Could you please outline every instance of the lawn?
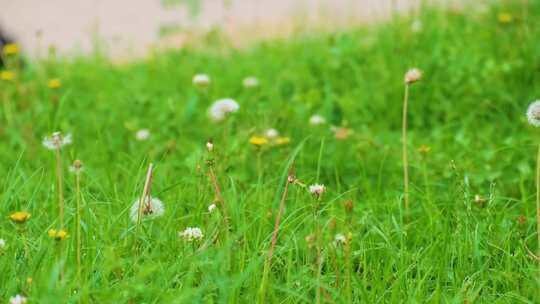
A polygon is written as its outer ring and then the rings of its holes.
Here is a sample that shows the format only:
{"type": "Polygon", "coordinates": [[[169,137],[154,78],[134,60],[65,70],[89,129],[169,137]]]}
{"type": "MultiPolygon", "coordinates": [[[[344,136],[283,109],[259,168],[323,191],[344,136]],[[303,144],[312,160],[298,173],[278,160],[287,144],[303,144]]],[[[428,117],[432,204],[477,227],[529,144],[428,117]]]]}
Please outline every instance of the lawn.
{"type": "Polygon", "coordinates": [[[101,53],[71,58],[51,56],[41,61],[25,59],[22,69],[16,54],[6,55],[8,68],[0,75],[1,124],[0,129],[0,240],[0,303],[6,303],[18,293],[32,303],[536,303],[540,302],[535,196],[535,174],[539,131],[527,123],[527,105],[540,96],[540,1],[530,0],[525,10],[522,1],[497,2],[488,7],[445,10],[426,8],[414,16],[402,16],[388,22],[335,33],[299,34],[293,38],[263,42],[243,49],[233,49],[217,31],[207,36],[202,44],[173,51],[156,51],[145,60],[116,64],[101,53]],[[405,72],[414,66],[423,72],[421,80],[410,85],[408,117],[409,207],[405,209],[401,135],[405,72]],[[234,98],[240,108],[216,121],[208,114],[213,102],[223,98],[234,98]],[[144,192],[163,202],[164,214],[145,206],[137,207],[144,192]],[[31,214],[28,220],[9,217],[19,210],[31,214]],[[73,142],[60,148],[57,141],[70,134],[73,142]],[[255,76],[259,83],[243,86],[244,77],[255,76]],[[193,83],[194,74],[208,74],[210,81],[206,86],[204,77],[193,83]],[[52,150],[43,147],[44,138],[57,131],[63,132],[45,142],[52,150]],[[272,246],[274,226],[280,216],[279,232],[272,246]],[[70,167],[76,159],[82,161],[82,169],[70,167]],[[145,180],[150,163],[153,167],[151,180],[145,180]],[[324,118],[314,125],[313,114],[324,118]]]}

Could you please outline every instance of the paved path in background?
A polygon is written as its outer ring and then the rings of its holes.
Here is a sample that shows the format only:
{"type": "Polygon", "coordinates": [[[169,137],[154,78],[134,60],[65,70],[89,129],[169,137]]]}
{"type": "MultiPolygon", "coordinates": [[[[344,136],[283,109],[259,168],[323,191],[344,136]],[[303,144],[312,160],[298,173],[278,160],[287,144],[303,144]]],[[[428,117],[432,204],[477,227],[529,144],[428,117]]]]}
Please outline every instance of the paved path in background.
{"type": "Polygon", "coordinates": [[[112,56],[139,56],[145,54],[151,45],[163,45],[179,47],[187,40],[214,27],[221,27],[238,45],[246,41],[245,37],[258,39],[276,36],[284,36],[297,30],[308,30],[320,27],[332,29],[388,17],[391,12],[391,2],[395,1],[397,8],[403,10],[421,0],[200,0],[201,6],[198,14],[191,14],[185,3],[191,2],[175,0],[183,4],[165,6],[161,3],[174,0],[0,0],[0,26],[13,35],[22,45],[27,53],[43,56],[50,45],[54,45],[61,54],[85,53],[91,51],[98,39],[112,56]],[[162,35],[172,29],[175,34],[162,35]]]}

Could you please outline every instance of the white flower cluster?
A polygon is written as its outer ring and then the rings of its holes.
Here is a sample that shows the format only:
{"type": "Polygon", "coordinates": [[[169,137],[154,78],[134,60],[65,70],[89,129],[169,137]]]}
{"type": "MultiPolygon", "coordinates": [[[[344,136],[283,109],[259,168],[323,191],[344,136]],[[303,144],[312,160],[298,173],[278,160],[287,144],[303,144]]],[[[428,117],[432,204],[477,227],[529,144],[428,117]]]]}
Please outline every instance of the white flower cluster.
{"type": "Polygon", "coordinates": [[[179,231],[179,236],[183,238],[187,241],[201,240],[204,236],[201,229],[197,227],[187,227],[184,231],[180,232],[179,231]]]}

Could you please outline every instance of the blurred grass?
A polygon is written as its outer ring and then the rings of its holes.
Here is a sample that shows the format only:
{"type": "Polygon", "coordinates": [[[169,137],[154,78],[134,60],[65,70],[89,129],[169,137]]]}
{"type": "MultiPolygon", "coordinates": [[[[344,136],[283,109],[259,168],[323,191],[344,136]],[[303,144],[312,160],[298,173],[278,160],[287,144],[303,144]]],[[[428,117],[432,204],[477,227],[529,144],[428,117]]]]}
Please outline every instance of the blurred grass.
{"type": "MultiPolygon", "coordinates": [[[[327,186],[321,219],[325,228],[324,299],[329,302],[345,302],[344,288],[335,284],[335,270],[330,257],[334,233],[348,233],[343,201],[353,199],[353,296],[356,303],[534,303],[538,302],[537,262],[528,256],[525,245],[535,252],[534,167],[537,133],[528,126],[523,114],[529,102],[540,96],[540,2],[529,0],[528,15],[524,16],[520,1],[504,1],[479,12],[470,9],[446,11],[426,9],[414,18],[400,17],[389,23],[336,33],[265,42],[246,50],[231,49],[218,33],[208,37],[207,48],[188,48],[178,51],[158,51],[146,60],[117,66],[103,55],[29,63],[13,82],[0,82],[1,100],[14,106],[13,123],[7,124],[3,114],[0,135],[0,166],[5,174],[0,180],[0,236],[9,244],[0,259],[0,300],[24,292],[32,303],[63,303],[81,301],[92,303],[244,303],[256,298],[273,225],[274,199],[281,190],[280,175],[294,147],[307,139],[295,162],[297,177],[304,183],[320,182],[327,186]],[[41,137],[55,130],[73,133],[75,143],[64,150],[65,164],[79,157],[86,167],[83,175],[84,215],[84,287],[76,293],[74,261],[74,177],[66,174],[67,210],[70,232],[66,282],[57,284],[56,248],[45,232],[57,224],[52,153],[41,147],[41,137]],[[221,223],[219,216],[206,211],[214,196],[205,173],[205,141],[212,138],[216,148],[216,169],[231,216],[232,238],[196,252],[176,235],[187,226],[200,226],[208,240],[221,223]],[[400,154],[401,103],[404,71],[413,66],[423,69],[425,77],[411,89],[410,128],[412,222],[404,223],[400,200],[402,189],[400,154]],[[141,191],[145,166],[150,160],[157,165],[152,194],[165,201],[166,216],[144,224],[141,254],[132,253],[129,208],[141,191]],[[263,148],[261,172],[257,170],[257,150],[248,143],[249,137],[271,127],[292,138],[291,145],[263,148]],[[238,100],[242,109],[224,124],[210,123],[206,111],[212,101],[227,96],[238,100]],[[22,246],[16,227],[6,219],[11,212],[25,209],[34,215],[27,225],[31,254],[29,261],[22,258],[22,246]],[[208,90],[198,90],[190,84],[194,73],[207,72],[213,80],[208,90]],[[354,135],[343,141],[334,139],[328,125],[351,127],[354,135]],[[247,75],[258,76],[261,87],[247,91],[240,82],[247,75]],[[314,128],[308,124],[309,117],[316,113],[325,116],[330,124],[314,128]],[[144,127],[153,133],[147,142],[136,141],[134,133],[144,127]],[[58,90],[47,89],[47,79],[60,78],[64,86],[58,90]],[[423,157],[416,149],[424,143],[433,149],[423,157]],[[483,207],[473,201],[476,193],[489,199],[483,207]],[[502,12],[513,16],[509,24],[498,21],[502,12]],[[415,18],[422,23],[420,33],[410,29],[415,18]],[[320,164],[318,150],[325,139],[320,164]]],[[[304,188],[294,187],[289,196],[273,264],[267,301],[283,303],[313,302],[315,277],[312,272],[313,253],[304,238],[313,231],[312,200],[304,188]]],[[[345,274],[342,249],[338,249],[338,273],[345,274]]]]}

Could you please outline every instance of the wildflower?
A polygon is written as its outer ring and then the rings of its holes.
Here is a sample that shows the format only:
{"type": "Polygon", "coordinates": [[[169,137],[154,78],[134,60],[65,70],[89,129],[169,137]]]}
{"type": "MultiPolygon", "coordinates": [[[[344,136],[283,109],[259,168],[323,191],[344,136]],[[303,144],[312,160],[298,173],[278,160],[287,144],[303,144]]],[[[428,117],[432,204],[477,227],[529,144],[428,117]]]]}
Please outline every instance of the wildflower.
{"type": "Polygon", "coordinates": [[[243,86],[246,88],[253,88],[258,86],[259,84],[258,78],[251,76],[243,79],[243,86]]]}
{"type": "MultiPolygon", "coordinates": [[[[141,220],[146,218],[151,219],[159,217],[163,215],[165,211],[164,206],[161,200],[148,196],[143,203],[141,215],[141,220]]],[[[140,199],[137,199],[132,205],[130,212],[130,217],[133,223],[137,223],[139,214],[140,203],[140,199]]]]}
{"type": "Polygon", "coordinates": [[[25,211],[20,211],[13,213],[10,215],[10,219],[18,223],[23,223],[30,219],[31,215],[31,214],[25,211]]]}
{"type": "Polygon", "coordinates": [[[347,240],[344,234],[340,233],[339,233],[335,235],[334,239],[334,243],[337,245],[346,243],[346,239],[347,240]]]}
{"type": "Polygon", "coordinates": [[[488,200],[482,197],[482,196],[477,194],[476,196],[475,194],[474,201],[478,206],[483,207],[484,205],[487,201],[488,200]]]}
{"type": "Polygon", "coordinates": [[[249,140],[249,142],[253,145],[257,146],[258,147],[268,144],[268,142],[269,142],[267,138],[258,136],[252,136],[249,140]]]}
{"type": "Polygon", "coordinates": [[[42,143],[44,147],[50,150],[54,150],[61,149],[63,146],[68,145],[72,143],[72,139],[71,134],[67,134],[65,137],[61,132],[55,132],[48,136],[44,137],[42,143]]]}
{"type": "Polygon", "coordinates": [[[47,84],[48,87],[53,90],[61,88],[62,84],[60,79],[54,78],[55,79],[50,79],[47,84]]]}
{"type": "Polygon", "coordinates": [[[279,145],[285,145],[289,144],[291,140],[290,139],[289,137],[278,137],[276,140],[276,144],[279,145]]]}
{"type": "Polygon", "coordinates": [[[0,239],[0,250],[5,248],[6,246],[6,241],[4,239],[0,239]]]}
{"type": "Polygon", "coordinates": [[[27,298],[21,295],[17,294],[16,296],[12,297],[10,297],[9,302],[11,304],[26,304],[27,302],[27,298]]]}
{"type": "Polygon", "coordinates": [[[536,127],[540,127],[540,100],[536,100],[529,105],[526,115],[529,123],[534,126],[536,127]]]}
{"type": "Polygon", "coordinates": [[[214,146],[212,142],[213,141],[208,141],[206,144],[206,148],[207,148],[209,152],[213,151],[214,146]]]}
{"type": "Polygon", "coordinates": [[[216,122],[222,121],[226,118],[227,114],[237,112],[240,107],[238,103],[235,100],[228,98],[218,100],[213,103],[209,110],[209,114],[212,120],[216,122]]]}
{"type": "Polygon", "coordinates": [[[74,161],[73,166],[72,164],[69,168],[69,171],[73,173],[80,173],[82,169],[82,162],[78,159],[74,161]]]}
{"type": "Polygon", "coordinates": [[[17,44],[13,43],[9,43],[5,45],[4,45],[2,49],[3,54],[7,56],[13,55],[17,55],[15,54],[19,53],[19,47],[17,44]]]}
{"type": "Polygon", "coordinates": [[[209,85],[210,83],[210,77],[206,74],[196,74],[193,78],[193,80],[192,81],[195,86],[201,87],[205,87],[209,85]]]}
{"type": "Polygon", "coordinates": [[[410,69],[406,72],[404,80],[406,84],[411,84],[418,81],[422,78],[422,71],[416,68],[411,68],[413,69],[410,69]]]}
{"type": "Polygon", "coordinates": [[[141,141],[145,141],[149,139],[150,135],[150,131],[147,129],[141,129],[137,131],[135,135],[136,139],[136,140],[141,141]]]}
{"type": "Polygon", "coordinates": [[[60,230],[51,229],[49,230],[48,231],[48,236],[56,240],[64,240],[68,235],[66,231],[62,229],[60,230]]]}
{"type": "Polygon", "coordinates": [[[424,145],[419,146],[417,150],[419,153],[424,154],[429,154],[427,153],[431,152],[432,148],[430,146],[426,145],[422,144],[424,145]]]}
{"type": "Polygon", "coordinates": [[[321,184],[314,184],[309,186],[309,192],[317,196],[319,196],[323,194],[326,190],[325,186],[321,184]]]}
{"type": "Polygon", "coordinates": [[[503,24],[507,24],[513,22],[513,16],[509,13],[500,13],[497,18],[499,22],[503,24]]]}
{"type": "Polygon", "coordinates": [[[208,212],[212,213],[217,207],[216,204],[212,203],[212,204],[208,206],[208,212]]]}
{"type": "Polygon", "coordinates": [[[33,282],[33,278],[31,277],[27,277],[27,280],[26,281],[28,285],[31,285],[33,282]]]}
{"type": "Polygon", "coordinates": [[[4,81],[12,81],[15,77],[15,76],[14,72],[6,70],[2,71],[0,71],[0,79],[4,81]]]}
{"type": "Polygon", "coordinates": [[[178,234],[179,236],[184,238],[187,241],[201,240],[204,236],[201,229],[197,227],[187,227],[186,229],[178,234]]]}
{"type": "Polygon", "coordinates": [[[312,125],[320,125],[326,123],[326,122],[325,118],[319,115],[315,114],[310,117],[309,122],[312,125]]]}
{"type": "Polygon", "coordinates": [[[422,31],[423,27],[422,21],[418,19],[416,19],[412,22],[411,27],[411,31],[414,33],[418,33],[422,31]]]}
{"type": "Polygon", "coordinates": [[[351,212],[353,209],[354,205],[352,200],[350,199],[349,199],[344,202],[344,207],[346,211],[351,212]]]}
{"type": "Polygon", "coordinates": [[[353,132],[353,130],[349,128],[341,127],[331,127],[331,129],[334,133],[334,137],[339,140],[343,140],[348,138],[353,132]]]}
{"type": "Polygon", "coordinates": [[[265,137],[269,139],[274,139],[279,136],[279,132],[275,129],[274,128],[270,128],[265,131],[265,137]]]}

